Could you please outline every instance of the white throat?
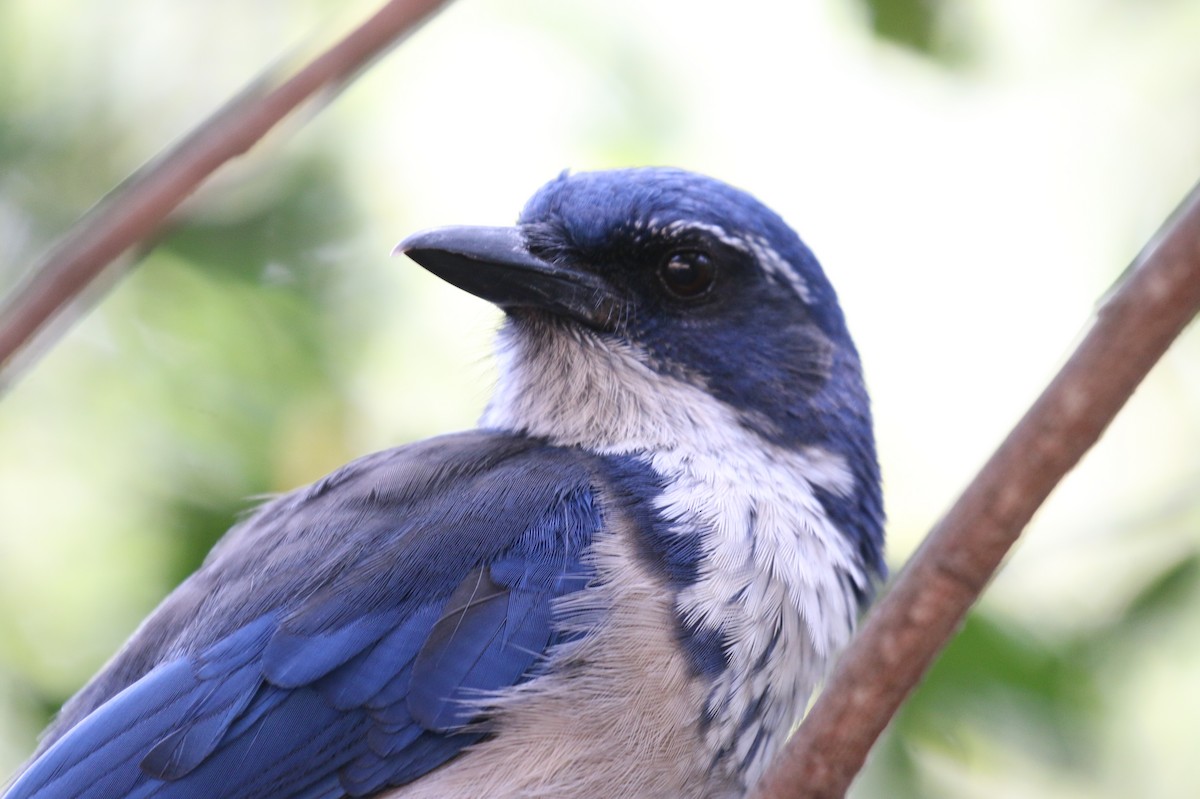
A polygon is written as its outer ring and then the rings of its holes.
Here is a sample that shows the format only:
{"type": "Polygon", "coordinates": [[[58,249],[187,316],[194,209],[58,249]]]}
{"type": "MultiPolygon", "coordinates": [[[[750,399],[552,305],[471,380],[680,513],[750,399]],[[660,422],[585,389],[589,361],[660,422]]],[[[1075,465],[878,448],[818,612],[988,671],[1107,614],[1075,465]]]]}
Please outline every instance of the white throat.
{"type": "Polygon", "coordinates": [[[710,690],[707,712],[716,718],[707,735],[708,745],[751,785],[803,712],[810,694],[853,631],[857,610],[854,588],[864,588],[866,578],[849,541],[834,527],[814,492],[815,486],[843,497],[855,490],[853,477],[841,456],[813,447],[797,452],[771,444],[739,422],[736,412],[700,387],[653,370],[637,348],[567,325],[532,331],[516,329],[510,321],[501,338],[501,381],[482,419],[483,426],[542,437],[557,445],[582,447],[601,454],[632,455],[650,464],[668,486],[657,503],[677,534],[703,536],[699,579],[676,596],[676,610],[701,629],[722,630],[731,663],[710,690]],[[756,703],[762,708],[757,725],[744,724],[744,711],[756,703]]]}

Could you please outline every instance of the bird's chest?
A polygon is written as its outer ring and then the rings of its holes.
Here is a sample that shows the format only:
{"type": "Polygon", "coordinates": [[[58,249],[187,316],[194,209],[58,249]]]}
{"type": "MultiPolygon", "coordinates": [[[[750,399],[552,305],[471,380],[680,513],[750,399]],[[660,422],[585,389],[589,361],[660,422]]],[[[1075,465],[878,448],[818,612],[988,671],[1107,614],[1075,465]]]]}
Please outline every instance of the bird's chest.
{"type": "Polygon", "coordinates": [[[836,573],[841,555],[822,538],[831,534],[823,514],[793,494],[799,487],[753,464],[726,471],[693,454],[678,471],[669,472],[670,463],[651,464],[666,489],[645,499],[657,518],[653,524],[618,503],[606,508],[605,532],[595,540],[591,556],[597,578],[589,588],[563,598],[557,608],[559,623],[579,634],[553,652],[545,674],[508,691],[494,706],[492,721],[497,734],[419,782],[394,794],[405,799],[465,795],[521,798],[570,796],[587,799],[627,796],[669,799],[735,799],[744,795],[798,719],[830,653],[848,636],[851,616],[834,610],[845,605],[836,573]],[[698,660],[693,653],[699,640],[716,642],[716,656],[698,660]],[[648,546],[647,536],[665,536],[648,546]]]}

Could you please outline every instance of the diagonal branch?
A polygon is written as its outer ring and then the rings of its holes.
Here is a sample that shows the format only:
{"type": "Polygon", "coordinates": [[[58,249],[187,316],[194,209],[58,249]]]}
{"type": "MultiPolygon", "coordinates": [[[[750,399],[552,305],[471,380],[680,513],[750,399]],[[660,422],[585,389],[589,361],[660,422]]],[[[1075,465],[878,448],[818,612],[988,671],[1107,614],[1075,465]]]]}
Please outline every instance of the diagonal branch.
{"type": "Polygon", "coordinates": [[[1200,310],[1200,188],[1199,184],[1144,250],[1100,310],[1094,324],[1066,364],[910,560],[890,590],[869,615],[859,636],[847,649],[820,699],[754,794],[754,799],[830,799],[843,796],[878,736],[955,631],[1028,521],[1060,480],[1092,446],[1153,365],[1200,310]]]}
{"type": "Polygon", "coordinates": [[[365,22],[285,80],[269,72],[203,122],[186,137],[130,178],[68,231],[0,305],[0,392],[12,382],[12,361],[29,342],[90,286],[113,260],[160,229],[168,215],[222,165],[245,152],[300,105],[323,90],[335,90],[444,4],[448,0],[390,0],[365,22]]]}

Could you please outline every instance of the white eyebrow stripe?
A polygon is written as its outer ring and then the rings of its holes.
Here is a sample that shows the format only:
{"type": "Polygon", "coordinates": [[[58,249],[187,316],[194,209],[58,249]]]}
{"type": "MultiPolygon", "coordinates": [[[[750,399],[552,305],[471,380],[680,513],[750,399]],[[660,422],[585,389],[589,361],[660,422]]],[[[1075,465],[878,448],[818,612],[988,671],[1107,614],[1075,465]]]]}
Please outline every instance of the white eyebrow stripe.
{"type": "Polygon", "coordinates": [[[793,265],[785,259],[761,236],[753,236],[746,241],[749,250],[755,257],[765,272],[773,278],[790,286],[804,303],[810,304],[812,300],[811,292],[806,282],[796,271],[793,265]]]}
{"type": "Polygon", "coordinates": [[[725,245],[743,252],[750,253],[751,251],[746,241],[742,238],[729,233],[721,226],[709,223],[682,220],[678,220],[669,224],[662,229],[666,233],[677,233],[687,231],[699,231],[707,233],[725,245]]]}
{"type": "Polygon", "coordinates": [[[635,230],[648,230],[653,233],[675,235],[689,231],[699,231],[710,235],[725,245],[754,257],[767,275],[776,281],[790,287],[803,302],[811,304],[812,294],[806,282],[788,261],[781,256],[767,241],[765,237],[757,235],[742,237],[730,233],[721,226],[711,223],[683,220],[677,220],[664,224],[655,217],[644,224],[635,224],[635,230]]]}

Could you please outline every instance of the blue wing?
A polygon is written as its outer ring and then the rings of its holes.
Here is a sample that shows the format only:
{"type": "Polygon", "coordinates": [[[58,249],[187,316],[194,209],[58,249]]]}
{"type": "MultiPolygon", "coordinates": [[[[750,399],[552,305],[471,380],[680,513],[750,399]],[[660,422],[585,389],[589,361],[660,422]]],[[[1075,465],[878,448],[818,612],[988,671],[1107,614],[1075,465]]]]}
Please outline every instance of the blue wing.
{"type": "Polygon", "coordinates": [[[426,774],[487,733],[469,723],[485,716],[487,696],[537,675],[544,653],[565,635],[554,620],[554,599],[584,586],[590,576],[583,555],[601,523],[592,467],[586,455],[515,436],[468,432],[362,458],[311,487],[273,501],[227,535],[198,572],[167,599],[108,668],[67,705],[32,762],[6,795],[6,799],[142,797],[228,799],[367,796],[426,774]]]}

